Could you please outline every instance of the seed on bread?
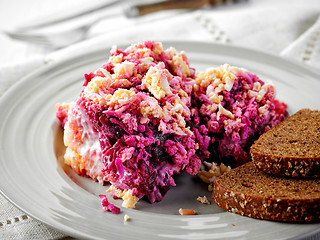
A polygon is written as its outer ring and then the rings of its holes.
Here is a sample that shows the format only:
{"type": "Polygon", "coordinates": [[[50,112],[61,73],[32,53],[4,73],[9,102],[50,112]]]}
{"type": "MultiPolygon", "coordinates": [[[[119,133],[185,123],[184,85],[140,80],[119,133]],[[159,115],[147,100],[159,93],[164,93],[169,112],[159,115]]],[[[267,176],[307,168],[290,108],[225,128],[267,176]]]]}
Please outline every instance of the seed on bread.
{"type": "Polygon", "coordinates": [[[259,138],[251,147],[250,152],[252,159],[257,168],[265,172],[272,174],[293,177],[320,177],[320,111],[307,109],[302,109],[262,135],[259,138]]]}
{"type": "Polygon", "coordinates": [[[306,179],[286,178],[267,174],[257,169],[253,163],[249,162],[241,166],[230,171],[215,179],[212,199],[220,208],[233,213],[250,217],[270,220],[296,222],[307,222],[320,221],[320,179],[306,179]]]}

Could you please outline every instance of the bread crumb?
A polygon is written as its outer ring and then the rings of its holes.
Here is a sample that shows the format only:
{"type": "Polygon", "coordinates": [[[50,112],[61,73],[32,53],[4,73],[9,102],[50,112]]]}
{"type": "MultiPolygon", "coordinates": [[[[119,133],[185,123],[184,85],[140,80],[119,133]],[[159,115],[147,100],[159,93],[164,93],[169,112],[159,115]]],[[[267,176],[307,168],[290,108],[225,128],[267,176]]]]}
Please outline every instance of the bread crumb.
{"type": "Polygon", "coordinates": [[[180,208],[179,210],[179,214],[182,215],[195,215],[195,213],[194,209],[184,209],[180,208]]]}
{"type": "Polygon", "coordinates": [[[209,204],[207,205],[211,204],[209,200],[208,200],[206,196],[200,197],[200,196],[196,199],[199,201],[203,204],[209,204]]]}
{"type": "Polygon", "coordinates": [[[130,217],[126,214],[125,213],[124,220],[126,222],[128,222],[130,219],[130,217]]]}

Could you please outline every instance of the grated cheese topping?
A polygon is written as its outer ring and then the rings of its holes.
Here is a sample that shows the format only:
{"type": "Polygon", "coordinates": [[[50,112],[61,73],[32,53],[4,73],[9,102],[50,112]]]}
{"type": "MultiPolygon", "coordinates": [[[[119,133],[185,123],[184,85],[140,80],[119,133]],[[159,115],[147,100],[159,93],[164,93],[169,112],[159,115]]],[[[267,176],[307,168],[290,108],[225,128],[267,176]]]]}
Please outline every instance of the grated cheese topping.
{"type": "Polygon", "coordinates": [[[201,180],[208,184],[208,190],[211,191],[212,191],[213,181],[214,183],[215,178],[220,176],[226,172],[229,172],[231,169],[231,167],[226,165],[222,163],[219,165],[213,162],[211,163],[204,161],[203,163],[207,168],[207,170],[201,170],[198,172],[198,176],[199,176],[201,180]]]}
{"type": "Polygon", "coordinates": [[[133,195],[133,191],[132,189],[126,190],[122,190],[118,188],[114,187],[114,185],[111,185],[107,191],[108,192],[112,193],[115,196],[122,199],[123,201],[122,206],[128,208],[134,209],[136,205],[136,204],[139,200],[139,198],[138,197],[133,195]]]}
{"type": "Polygon", "coordinates": [[[237,78],[236,74],[243,70],[235,67],[231,67],[227,64],[225,64],[215,68],[210,68],[203,72],[198,73],[196,78],[196,82],[194,86],[194,91],[201,91],[201,89],[206,89],[205,91],[206,95],[210,101],[214,104],[218,104],[219,113],[224,115],[231,119],[234,119],[234,115],[229,111],[224,108],[221,104],[224,99],[221,93],[223,91],[231,91],[235,80],[237,78]]]}
{"type": "Polygon", "coordinates": [[[152,93],[155,98],[159,100],[167,95],[173,94],[172,93],[168,82],[168,78],[169,78],[171,74],[169,73],[167,69],[165,69],[164,63],[159,63],[154,67],[150,67],[145,77],[142,82],[142,85],[143,89],[147,89],[152,93]]]}

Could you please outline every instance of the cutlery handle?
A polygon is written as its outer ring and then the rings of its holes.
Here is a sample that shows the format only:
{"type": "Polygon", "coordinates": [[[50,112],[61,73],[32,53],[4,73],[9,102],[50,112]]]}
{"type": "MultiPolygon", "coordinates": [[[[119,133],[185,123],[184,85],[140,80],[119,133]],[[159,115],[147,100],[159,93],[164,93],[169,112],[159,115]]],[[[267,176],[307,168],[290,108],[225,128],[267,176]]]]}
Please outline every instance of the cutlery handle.
{"type": "Polygon", "coordinates": [[[151,13],[164,10],[181,9],[197,9],[209,4],[213,5],[217,5],[223,2],[223,0],[166,0],[168,1],[164,1],[148,4],[141,4],[133,6],[132,5],[128,12],[127,10],[127,14],[129,17],[133,17],[142,16],[151,13]]]}

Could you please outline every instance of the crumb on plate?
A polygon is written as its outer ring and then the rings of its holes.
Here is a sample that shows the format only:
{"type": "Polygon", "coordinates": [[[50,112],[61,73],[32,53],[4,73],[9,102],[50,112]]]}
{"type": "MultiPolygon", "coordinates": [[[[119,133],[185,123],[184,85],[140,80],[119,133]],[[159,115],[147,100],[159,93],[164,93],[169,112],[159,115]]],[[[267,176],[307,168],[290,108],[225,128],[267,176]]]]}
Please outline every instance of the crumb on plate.
{"type": "Polygon", "coordinates": [[[182,215],[195,215],[195,213],[196,213],[194,209],[184,209],[180,208],[179,210],[179,214],[182,215]]]}
{"type": "Polygon", "coordinates": [[[209,200],[208,200],[206,196],[200,197],[200,196],[196,199],[203,204],[209,204],[207,205],[211,204],[209,200]]]}
{"type": "Polygon", "coordinates": [[[126,213],[124,216],[124,221],[127,222],[131,219],[130,218],[126,213]]]}
{"type": "Polygon", "coordinates": [[[226,165],[222,163],[219,165],[213,162],[214,163],[210,163],[205,161],[203,163],[207,168],[207,170],[200,170],[198,173],[198,175],[202,181],[209,184],[208,189],[210,191],[212,191],[213,183],[216,177],[218,177],[222,175],[223,173],[228,172],[231,170],[231,167],[226,165]]]}

